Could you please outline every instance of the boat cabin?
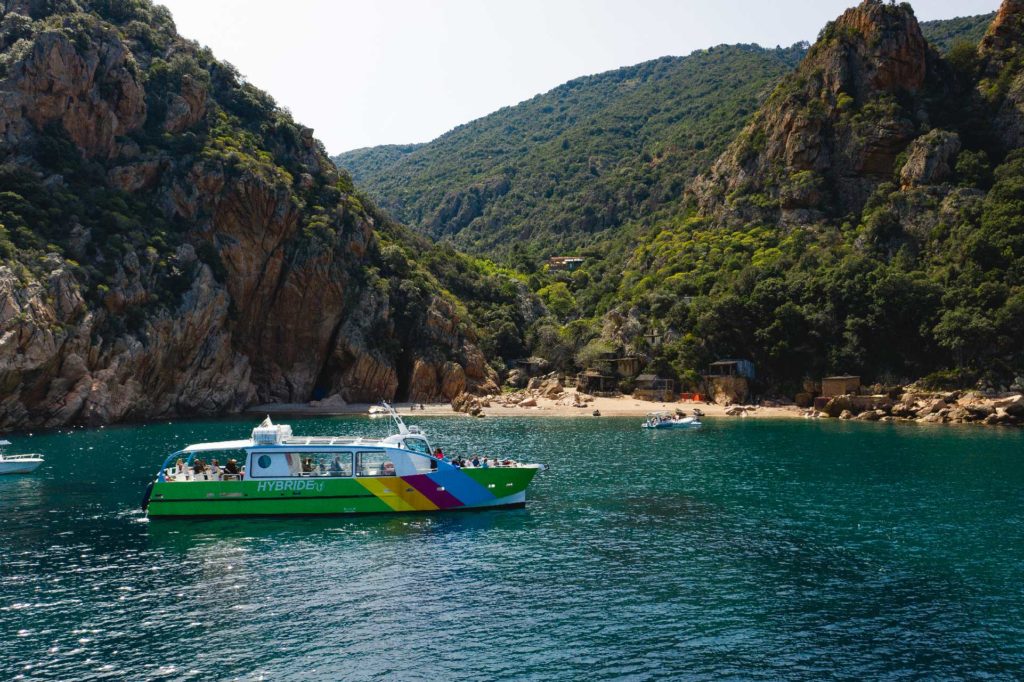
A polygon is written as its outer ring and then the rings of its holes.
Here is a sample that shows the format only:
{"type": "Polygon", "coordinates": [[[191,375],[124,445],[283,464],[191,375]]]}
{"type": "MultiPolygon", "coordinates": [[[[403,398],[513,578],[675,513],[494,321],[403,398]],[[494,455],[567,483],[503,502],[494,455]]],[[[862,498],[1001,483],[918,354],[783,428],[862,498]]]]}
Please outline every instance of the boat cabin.
{"type": "Polygon", "coordinates": [[[433,459],[429,441],[417,427],[405,427],[403,432],[380,439],[345,437],[293,437],[289,425],[276,425],[265,423],[253,430],[253,437],[249,440],[202,443],[189,446],[169,456],[161,470],[160,481],[216,481],[305,478],[406,476],[425,473],[450,464],[433,459]],[[211,468],[214,460],[218,461],[217,469],[211,468]]]}

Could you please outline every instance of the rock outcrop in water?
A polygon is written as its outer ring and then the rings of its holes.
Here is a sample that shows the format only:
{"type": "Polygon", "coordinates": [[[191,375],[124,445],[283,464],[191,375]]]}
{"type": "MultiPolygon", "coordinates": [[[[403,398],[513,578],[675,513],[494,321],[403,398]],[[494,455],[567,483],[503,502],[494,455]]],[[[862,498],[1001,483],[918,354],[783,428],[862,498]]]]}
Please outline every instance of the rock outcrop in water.
{"type": "Polygon", "coordinates": [[[253,402],[295,402],[337,394],[356,402],[399,396],[415,400],[450,399],[467,390],[494,390],[494,375],[475,343],[475,333],[452,299],[408,255],[413,248],[398,229],[363,203],[311,134],[209,52],[179,37],[165,9],[145,3],[71,2],[60,4],[22,0],[7,4],[0,23],[0,401],[0,429],[234,412],[253,402]]]}

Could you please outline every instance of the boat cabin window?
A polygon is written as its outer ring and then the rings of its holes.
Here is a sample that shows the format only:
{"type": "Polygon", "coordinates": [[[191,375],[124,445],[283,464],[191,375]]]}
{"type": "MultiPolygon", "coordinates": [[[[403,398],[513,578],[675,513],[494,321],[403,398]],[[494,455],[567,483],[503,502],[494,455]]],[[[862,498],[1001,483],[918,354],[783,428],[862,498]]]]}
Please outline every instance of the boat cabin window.
{"type": "Polygon", "coordinates": [[[393,463],[384,451],[365,451],[357,453],[358,466],[357,464],[357,476],[363,477],[390,476],[395,476],[395,468],[393,463]]]}
{"type": "Polygon", "coordinates": [[[429,447],[425,439],[412,437],[403,439],[405,446],[408,450],[419,453],[429,455],[431,454],[429,447]]]}
{"type": "Polygon", "coordinates": [[[351,477],[353,469],[353,456],[351,452],[334,452],[332,453],[306,453],[303,468],[303,475],[310,476],[351,477]]]}
{"type": "Polygon", "coordinates": [[[353,470],[353,452],[337,451],[335,452],[272,452],[254,453],[250,476],[255,477],[351,477],[353,470]]]}

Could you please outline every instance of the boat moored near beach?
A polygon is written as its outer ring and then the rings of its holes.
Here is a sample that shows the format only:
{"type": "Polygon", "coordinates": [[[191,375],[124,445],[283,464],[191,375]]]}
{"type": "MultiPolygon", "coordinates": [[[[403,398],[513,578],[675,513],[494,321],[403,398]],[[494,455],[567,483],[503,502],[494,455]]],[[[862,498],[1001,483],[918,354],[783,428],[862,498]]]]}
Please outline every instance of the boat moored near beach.
{"type": "Polygon", "coordinates": [[[654,412],[648,414],[645,420],[642,424],[642,428],[653,429],[700,428],[702,424],[698,415],[690,416],[676,413],[664,412],[654,412]]]}
{"type": "Polygon", "coordinates": [[[209,516],[320,515],[511,508],[525,506],[527,486],[544,465],[519,463],[510,459],[490,458],[461,466],[444,456],[436,457],[425,434],[416,426],[406,426],[400,416],[388,407],[398,432],[384,438],[294,436],[289,425],[274,425],[268,417],[247,440],[193,444],[168,456],[144,497],[143,508],[151,518],[209,516]]]}
{"type": "Polygon", "coordinates": [[[10,446],[12,442],[5,440],[0,440],[0,475],[9,474],[24,474],[31,473],[37,469],[44,461],[43,455],[38,454],[30,454],[10,455],[5,453],[6,447],[10,446]]]}

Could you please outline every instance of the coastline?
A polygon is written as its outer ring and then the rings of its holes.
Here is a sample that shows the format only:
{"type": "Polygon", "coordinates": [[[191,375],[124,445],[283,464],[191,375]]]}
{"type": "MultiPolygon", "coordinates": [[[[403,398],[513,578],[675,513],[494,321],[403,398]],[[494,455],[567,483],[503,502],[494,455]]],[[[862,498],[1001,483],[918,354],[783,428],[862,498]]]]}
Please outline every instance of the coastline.
{"type": "MultiPolygon", "coordinates": [[[[602,417],[643,417],[652,412],[681,410],[690,414],[694,408],[702,410],[706,418],[728,417],[726,406],[692,401],[656,402],[646,401],[627,396],[588,398],[586,406],[574,406],[575,390],[570,388],[559,398],[537,397],[535,406],[522,406],[492,398],[482,406],[482,414],[488,417],[545,417],[594,419],[593,412],[597,409],[602,417]]],[[[246,414],[268,414],[272,416],[341,416],[366,415],[371,403],[361,403],[317,405],[306,403],[268,403],[245,409],[246,414]]],[[[454,408],[448,403],[425,403],[421,411],[418,403],[403,402],[391,404],[401,416],[471,416],[454,408]]],[[[753,418],[804,418],[804,411],[795,406],[777,407],[759,406],[746,411],[747,416],[753,418]]]]}
{"type": "MultiPolygon", "coordinates": [[[[683,412],[691,415],[694,409],[701,409],[704,418],[805,419],[825,419],[930,424],[965,424],[1005,426],[1020,426],[1024,420],[1024,396],[1016,395],[1005,398],[986,398],[975,393],[921,394],[908,392],[896,403],[881,396],[867,396],[869,405],[858,408],[856,396],[837,396],[821,411],[804,409],[794,405],[777,406],[725,405],[680,400],[660,402],[646,401],[629,396],[602,397],[576,393],[575,389],[558,386],[547,392],[542,388],[482,397],[462,395],[450,403],[413,403],[407,402],[391,404],[403,416],[525,417],[574,418],[627,417],[641,419],[653,412],[683,412]]],[[[306,403],[272,403],[249,407],[242,414],[258,415],[323,417],[367,415],[371,403],[346,403],[336,400],[306,403]]]]}

